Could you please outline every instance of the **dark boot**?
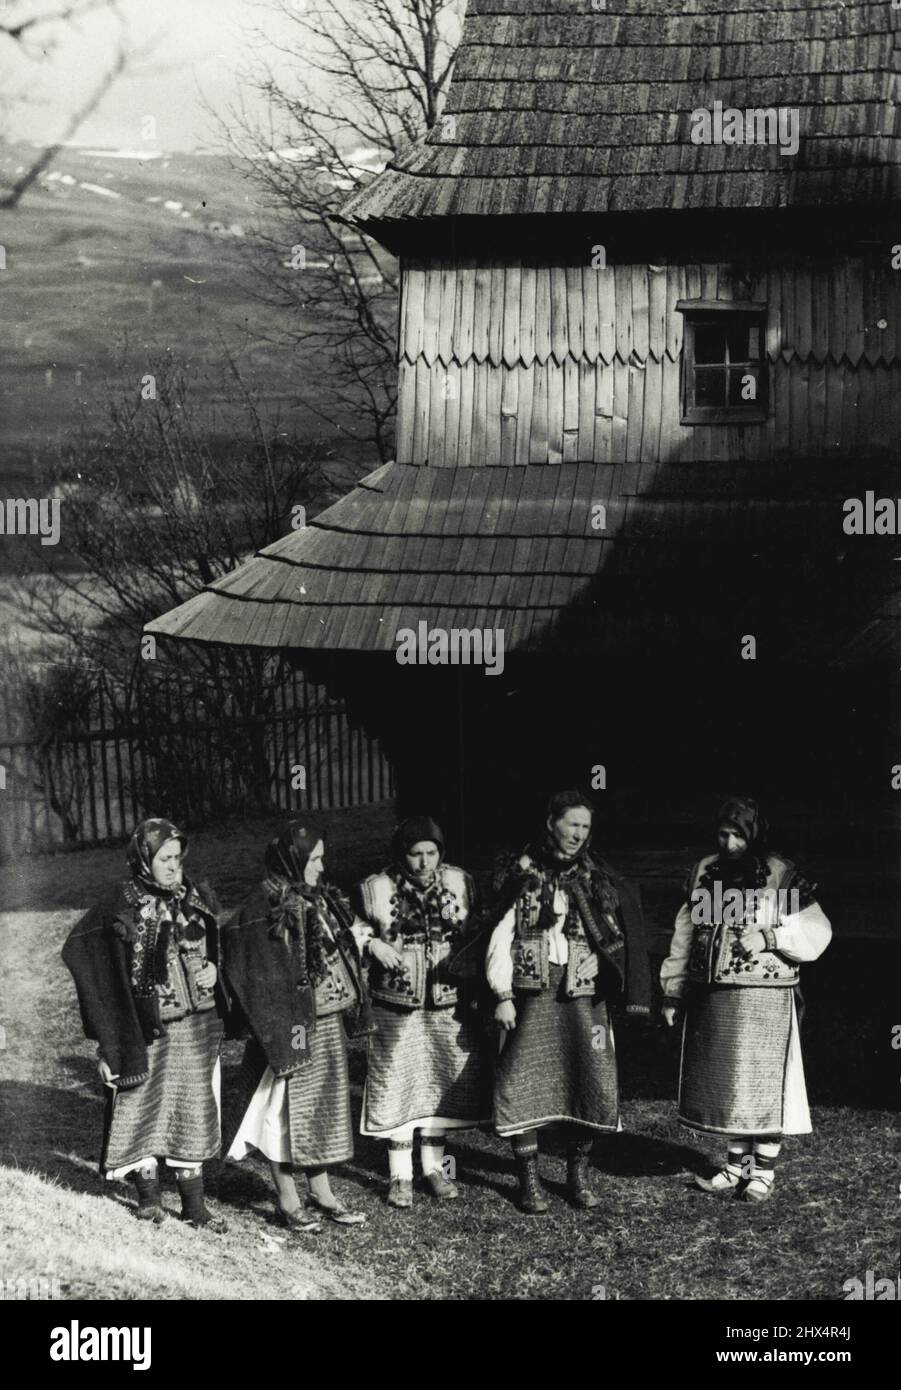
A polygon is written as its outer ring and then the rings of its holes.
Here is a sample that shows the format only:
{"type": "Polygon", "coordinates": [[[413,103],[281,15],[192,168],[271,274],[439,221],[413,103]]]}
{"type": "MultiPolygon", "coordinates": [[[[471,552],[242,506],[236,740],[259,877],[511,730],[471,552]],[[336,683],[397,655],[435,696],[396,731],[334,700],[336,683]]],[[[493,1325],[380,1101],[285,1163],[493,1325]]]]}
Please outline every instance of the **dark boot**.
{"type": "Polygon", "coordinates": [[[225,1219],[211,1214],[205,1206],[202,1173],[189,1170],[176,1170],[177,1183],[182,1203],[182,1218],[195,1228],[204,1228],[217,1234],[225,1233],[228,1228],[225,1219]]]}
{"type": "Polygon", "coordinates": [[[138,1195],[138,1205],[135,1213],[138,1219],[160,1224],[167,1219],[167,1214],[161,1204],[161,1195],[158,1168],[143,1170],[134,1170],[131,1175],[138,1195]]]}
{"type": "Polygon", "coordinates": [[[520,1183],[520,1209],[527,1214],[545,1214],[549,1208],[539,1179],[537,1138],[533,1132],[528,1135],[514,1136],[512,1142],[520,1183]]]}
{"type": "Polygon", "coordinates": [[[599,1200],[588,1185],[588,1174],[592,1143],[592,1139],[570,1140],[567,1149],[567,1196],[571,1203],[580,1210],[589,1210],[599,1206],[599,1200]]]}

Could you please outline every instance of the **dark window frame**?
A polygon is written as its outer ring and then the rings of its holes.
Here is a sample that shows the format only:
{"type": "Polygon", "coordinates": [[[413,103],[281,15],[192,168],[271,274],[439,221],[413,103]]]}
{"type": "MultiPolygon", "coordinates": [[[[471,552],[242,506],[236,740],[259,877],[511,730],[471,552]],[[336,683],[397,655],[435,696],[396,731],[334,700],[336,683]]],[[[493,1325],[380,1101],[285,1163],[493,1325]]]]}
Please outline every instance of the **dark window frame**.
{"type": "MultiPolygon", "coordinates": [[[[737,301],[679,300],[675,309],[683,315],[683,346],[680,377],[681,423],[692,425],[736,424],[741,425],[765,423],[769,415],[769,386],[766,347],[766,325],[767,307],[765,303],[737,301]],[[759,358],[737,365],[757,370],[758,388],[757,399],[740,405],[727,404],[714,406],[696,404],[697,365],[715,367],[720,364],[698,364],[695,360],[695,331],[698,327],[713,326],[722,329],[729,318],[759,329],[759,358]]],[[[730,366],[727,356],[722,368],[728,377],[730,366]]]]}

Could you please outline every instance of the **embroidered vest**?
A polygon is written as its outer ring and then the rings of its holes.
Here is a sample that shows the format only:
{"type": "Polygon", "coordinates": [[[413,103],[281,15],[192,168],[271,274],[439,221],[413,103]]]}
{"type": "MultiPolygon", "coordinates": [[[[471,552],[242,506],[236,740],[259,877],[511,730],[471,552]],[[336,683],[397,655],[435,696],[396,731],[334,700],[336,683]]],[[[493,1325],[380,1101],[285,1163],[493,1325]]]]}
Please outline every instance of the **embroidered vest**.
{"type": "Polygon", "coordinates": [[[468,916],[472,900],[471,880],[463,869],[447,864],[440,866],[438,872],[443,888],[451,894],[453,917],[444,923],[442,938],[427,938],[425,930],[414,935],[401,932],[397,925],[399,908],[396,886],[391,874],[383,873],[370,876],[360,886],[364,914],[382,939],[390,943],[403,957],[403,966],[391,971],[372,958],[369,969],[369,989],[372,999],[410,1010],[431,1006],[441,1008],[454,1006],[458,1001],[458,981],[448,972],[449,959],[459,946],[459,938],[468,916]]]}
{"type": "MultiPolygon", "coordinates": [[[[538,925],[540,910],[540,894],[526,887],[515,903],[516,922],[512,949],[513,975],[512,984],[514,989],[536,994],[550,987],[549,934],[538,925]]],[[[586,980],[582,978],[582,970],[595,953],[580,923],[575,929],[567,932],[568,957],[563,988],[568,998],[594,995],[598,986],[597,978],[586,980]]]]}
{"type": "Polygon", "coordinates": [[[315,988],[315,1011],[318,1018],[345,1011],[356,1003],[356,992],[350,973],[341,953],[336,950],[327,957],[328,963],[327,973],[315,988]]]}
{"type": "MultiPolygon", "coordinates": [[[[740,897],[729,898],[729,888],[724,890],[722,904],[714,904],[713,916],[722,915],[721,909],[726,908],[727,922],[695,922],[688,967],[688,978],[695,983],[759,986],[793,987],[799,981],[799,967],[776,952],[766,950],[750,955],[742,949],[741,937],[751,931],[779,927],[784,909],[779,897],[780,887],[789,880],[795,868],[790,862],[771,854],[767,859],[767,878],[764,890],[739,889],[740,897]]],[[[701,859],[693,871],[689,886],[689,909],[699,914],[704,905],[701,900],[693,901],[693,895],[704,872],[718,857],[714,854],[701,859]]]]}

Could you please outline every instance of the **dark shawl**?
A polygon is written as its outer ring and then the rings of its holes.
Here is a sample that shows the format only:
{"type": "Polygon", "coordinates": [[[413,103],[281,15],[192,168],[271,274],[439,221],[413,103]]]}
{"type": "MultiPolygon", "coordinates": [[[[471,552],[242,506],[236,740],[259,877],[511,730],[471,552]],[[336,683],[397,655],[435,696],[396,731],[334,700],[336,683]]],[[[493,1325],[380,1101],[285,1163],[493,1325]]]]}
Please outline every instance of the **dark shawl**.
{"type": "MultiPolygon", "coordinates": [[[[552,899],[554,879],[566,890],[600,958],[599,989],[606,985],[613,997],[620,997],[628,1013],[649,1015],[651,1003],[651,979],[640,892],[635,884],[618,874],[609,864],[584,850],[570,866],[554,859],[545,840],[524,851],[535,867],[523,869],[516,854],[500,859],[493,880],[493,901],[486,917],[481,949],[484,957],[491,931],[512,907],[526,886],[540,892],[543,904],[549,893],[552,899]],[[617,927],[613,931],[605,917],[611,912],[617,927]]],[[[465,962],[459,961],[457,969],[465,969],[465,962]]]]}
{"type": "MultiPolygon", "coordinates": [[[[285,929],[285,915],[279,904],[272,902],[271,879],[258,887],[243,904],[236,922],[224,929],[222,936],[223,970],[232,1005],[228,1031],[233,1037],[249,1030],[263,1051],[276,1076],[287,1076],[312,1062],[311,1040],[315,1037],[315,987],[308,968],[306,949],[301,948],[308,938],[305,920],[296,934],[285,929]],[[305,1046],[301,1050],[294,1046],[297,1026],[304,1027],[305,1046]]],[[[359,956],[350,927],[354,914],[340,892],[328,886],[296,895],[293,910],[314,912],[318,895],[336,924],[335,941],[357,991],[357,1006],[344,1014],[345,1027],[351,1036],[372,1032],[372,1019],[359,956]]]]}
{"type": "MultiPolygon", "coordinates": [[[[148,1076],[147,1046],[164,1033],[156,991],[136,995],[131,978],[131,944],[134,938],[136,910],[145,887],[127,879],[74,925],[63,947],[62,958],[75,982],[85,1036],[96,1041],[112,1072],[118,1075],[117,1086],[124,1090],[139,1084],[148,1076]]],[[[185,879],[185,894],[179,898],[178,908],[199,918],[206,927],[208,959],[219,967],[219,946],[215,899],[206,885],[192,885],[185,879]]],[[[225,1012],[221,992],[217,984],[220,1012],[225,1012]]]]}

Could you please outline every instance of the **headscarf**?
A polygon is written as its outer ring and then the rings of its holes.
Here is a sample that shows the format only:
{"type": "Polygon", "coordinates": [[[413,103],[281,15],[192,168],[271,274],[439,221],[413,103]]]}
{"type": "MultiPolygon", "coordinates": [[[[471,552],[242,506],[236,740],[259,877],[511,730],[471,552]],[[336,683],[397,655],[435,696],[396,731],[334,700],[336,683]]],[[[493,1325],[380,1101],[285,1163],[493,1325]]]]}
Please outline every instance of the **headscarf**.
{"type": "Polygon", "coordinates": [[[425,883],[415,876],[404,857],[417,843],[434,842],[439,852],[439,868],[445,853],[445,837],[440,827],[429,815],[407,818],[396,829],[391,842],[392,863],[385,870],[395,881],[394,927],[402,936],[417,937],[424,935],[434,939],[443,939],[459,929],[456,920],[456,902],[441,873],[437,872],[425,883]]]}
{"type": "Polygon", "coordinates": [[[304,878],[304,872],[309,859],[317,844],[324,841],[324,834],[318,826],[308,821],[294,821],[286,825],[267,847],[264,862],[271,875],[283,878],[301,890],[310,889],[304,878]]]}
{"type": "Polygon", "coordinates": [[[181,843],[183,856],[187,854],[188,842],[186,836],[170,821],[160,818],[151,818],[140,823],[134,831],[126,851],[126,859],[134,880],[141,888],[158,896],[170,896],[177,899],[183,896],[186,890],[184,884],[168,889],[157,883],[152,874],[152,862],[161,847],[170,839],[176,839],[181,843]]]}
{"type": "Polygon", "coordinates": [[[133,988],[140,994],[147,994],[167,981],[169,948],[174,931],[178,939],[194,941],[204,937],[206,930],[205,921],[195,910],[191,886],[187,878],[172,887],[161,886],[152,875],[153,858],[169,839],[180,841],[183,857],[188,847],[187,837],[168,819],[151,817],[137,826],[127,847],[126,858],[132,876],[131,883],[125,885],[126,898],[134,913],[130,921],[118,920],[113,929],[131,948],[137,938],[139,919],[144,921],[145,942],[143,951],[131,953],[129,970],[133,988]]]}
{"type": "Polygon", "coordinates": [[[768,824],[761,812],[758,803],[751,798],[743,796],[735,796],[727,799],[720,808],[717,820],[717,831],[727,824],[738,830],[748,843],[749,850],[764,840],[768,830],[768,824]]]}
{"type": "Polygon", "coordinates": [[[428,841],[435,843],[443,860],[445,851],[445,840],[442,830],[432,818],[428,816],[406,818],[395,830],[391,844],[392,859],[399,866],[403,866],[405,856],[415,844],[428,841]]]}
{"type": "Polygon", "coordinates": [[[337,937],[348,930],[353,917],[341,894],[322,880],[315,886],[309,885],[304,879],[304,870],[317,844],[324,841],[324,832],[315,824],[307,820],[289,822],[268,845],[264,858],[267,874],[262,887],[269,903],[270,938],[284,942],[290,950],[303,953],[306,974],[315,986],[323,979],[328,969],[327,958],[337,947],[337,937]],[[323,923],[327,920],[332,933],[331,941],[323,923]]]}

